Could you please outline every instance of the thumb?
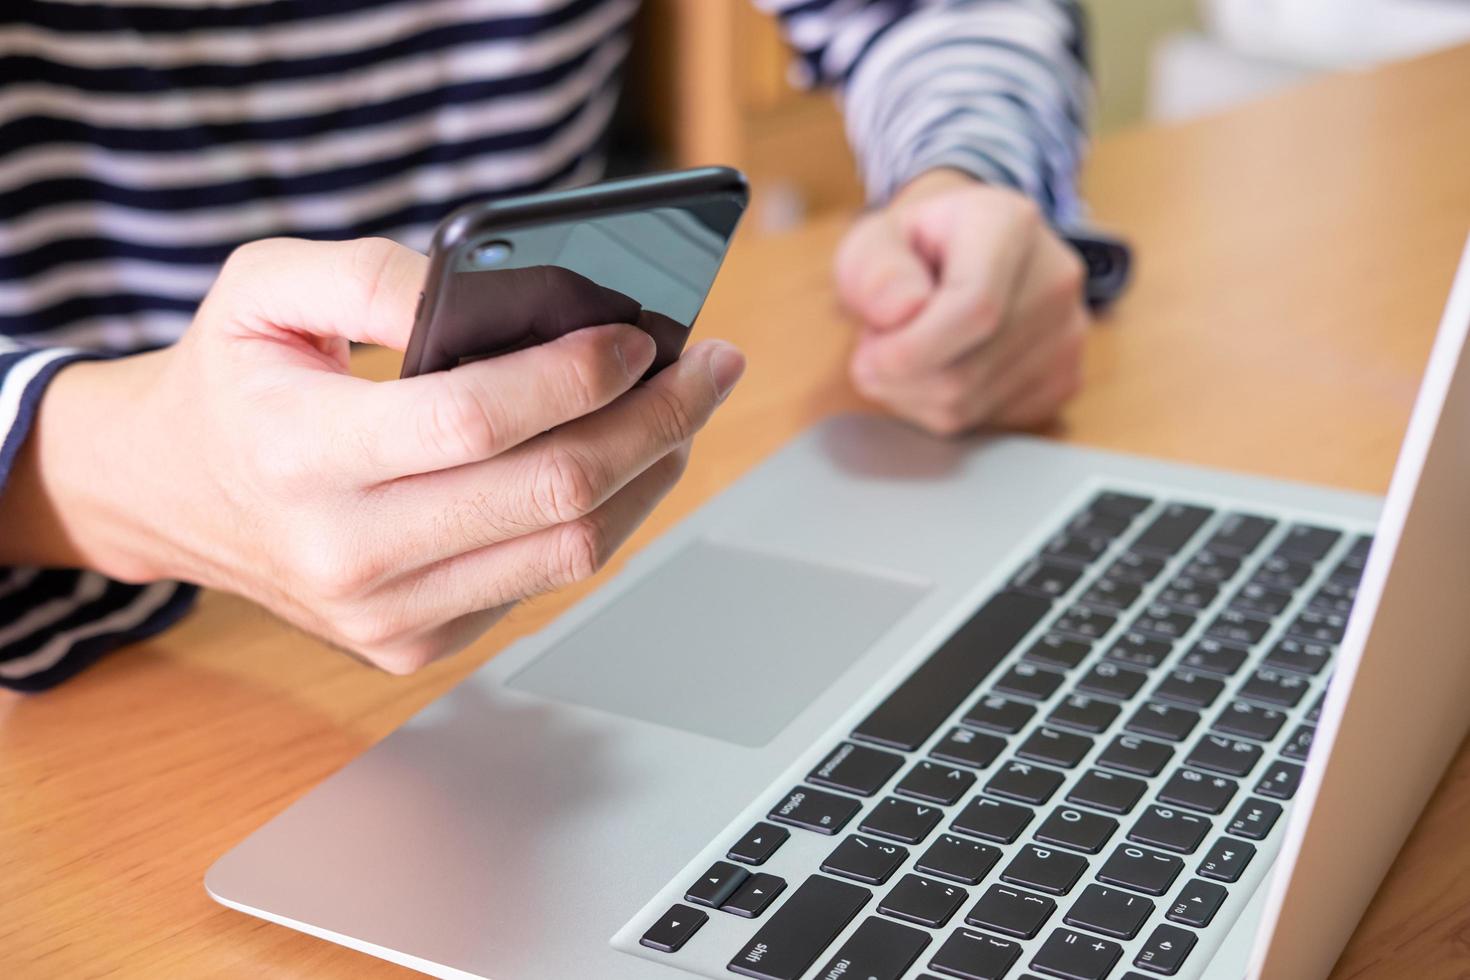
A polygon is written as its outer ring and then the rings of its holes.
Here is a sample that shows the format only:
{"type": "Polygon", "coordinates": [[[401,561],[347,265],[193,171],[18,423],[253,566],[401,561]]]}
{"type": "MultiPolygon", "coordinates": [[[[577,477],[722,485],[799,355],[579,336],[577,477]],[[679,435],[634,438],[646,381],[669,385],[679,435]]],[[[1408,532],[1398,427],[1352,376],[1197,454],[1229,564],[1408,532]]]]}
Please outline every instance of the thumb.
{"type": "Polygon", "coordinates": [[[333,340],[337,338],[404,350],[412,330],[416,306],[429,264],[423,255],[385,239],[371,238],[340,242],[321,242],[280,238],[256,241],[234,251],[205,301],[223,315],[224,322],[245,333],[333,340]]]}
{"type": "Polygon", "coordinates": [[[897,221],[885,213],[876,213],[863,218],[851,230],[839,248],[835,261],[835,275],[839,297],[845,307],[868,327],[881,331],[894,329],[907,323],[922,309],[935,289],[935,275],[911,243],[897,221]]]}

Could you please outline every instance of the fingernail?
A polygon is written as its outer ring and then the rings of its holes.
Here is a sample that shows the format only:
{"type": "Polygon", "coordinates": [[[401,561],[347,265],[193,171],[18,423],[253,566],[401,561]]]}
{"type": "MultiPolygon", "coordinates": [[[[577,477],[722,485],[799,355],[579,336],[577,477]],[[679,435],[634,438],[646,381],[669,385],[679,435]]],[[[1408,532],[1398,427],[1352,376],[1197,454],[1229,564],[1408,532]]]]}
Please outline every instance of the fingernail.
{"type": "Polygon", "coordinates": [[[722,346],[711,354],[709,365],[717,395],[723,402],[743,374],[746,364],[744,356],[734,347],[722,346]]]}
{"type": "Polygon", "coordinates": [[[640,329],[635,327],[623,330],[621,338],[615,342],[615,351],[622,364],[626,374],[630,376],[641,376],[652,363],[656,354],[656,345],[652,337],[640,329]]]}

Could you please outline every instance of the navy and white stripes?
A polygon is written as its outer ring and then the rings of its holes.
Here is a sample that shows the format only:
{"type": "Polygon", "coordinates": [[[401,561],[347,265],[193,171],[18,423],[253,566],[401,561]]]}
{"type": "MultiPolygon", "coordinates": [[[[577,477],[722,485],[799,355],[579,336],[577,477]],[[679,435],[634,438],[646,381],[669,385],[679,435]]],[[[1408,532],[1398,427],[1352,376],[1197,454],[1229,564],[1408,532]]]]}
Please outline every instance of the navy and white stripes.
{"type": "MultiPolygon", "coordinates": [[[[4,484],[50,376],[83,352],[130,353],[177,340],[227,254],[244,241],[281,234],[334,240],[378,233],[423,249],[437,220],[465,200],[596,179],[638,0],[7,0],[0,11],[0,490],[4,484]]],[[[754,0],[779,18],[807,80],[839,89],[852,139],[872,197],[879,201],[922,171],[944,165],[1025,190],[1062,223],[1078,211],[1073,180],[1082,148],[1089,89],[1076,0],[754,0]]],[[[182,615],[193,589],[172,584],[125,586],[86,572],[0,568],[0,685],[33,690],[54,683],[118,644],[155,632],[182,615]]]]}

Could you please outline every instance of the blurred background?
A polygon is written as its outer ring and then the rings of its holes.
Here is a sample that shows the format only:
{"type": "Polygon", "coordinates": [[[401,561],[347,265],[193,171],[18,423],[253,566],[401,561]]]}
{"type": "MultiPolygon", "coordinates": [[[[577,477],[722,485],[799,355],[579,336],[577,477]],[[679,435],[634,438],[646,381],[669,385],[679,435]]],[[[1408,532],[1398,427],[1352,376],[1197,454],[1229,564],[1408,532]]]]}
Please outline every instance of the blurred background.
{"type": "MultiPolygon", "coordinates": [[[[613,150],[614,169],[623,171],[718,162],[739,165],[751,178],[756,191],[751,224],[760,230],[780,230],[833,208],[850,208],[863,200],[837,111],[828,92],[806,92],[792,79],[791,60],[774,24],[746,0],[645,0],[613,150]]],[[[1219,111],[1333,71],[1355,71],[1470,40],[1470,0],[1082,0],[1090,17],[1093,67],[1098,89],[1094,131],[1098,136],[1146,121],[1180,121],[1219,111]]]]}

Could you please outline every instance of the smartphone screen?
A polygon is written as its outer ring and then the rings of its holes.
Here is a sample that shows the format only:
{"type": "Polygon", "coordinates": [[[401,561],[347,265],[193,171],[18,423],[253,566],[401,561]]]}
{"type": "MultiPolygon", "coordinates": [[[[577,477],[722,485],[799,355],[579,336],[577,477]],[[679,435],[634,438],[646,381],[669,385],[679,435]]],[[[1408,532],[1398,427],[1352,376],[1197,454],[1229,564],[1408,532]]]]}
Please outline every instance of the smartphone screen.
{"type": "Polygon", "coordinates": [[[650,333],[659,345],[652,371],[672,363],[682,349],[718,271],[745,206],[743,186],[709,186],[711,171],[694,171],[699,185],[676,174],[601,185],[567,193],[490,204],[471,229],[439,235],[425,303],[405,365],[405,374],[435,370],[545,342],[574,329],[607,323],[634,323],[650,333]]]}

